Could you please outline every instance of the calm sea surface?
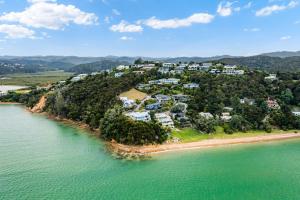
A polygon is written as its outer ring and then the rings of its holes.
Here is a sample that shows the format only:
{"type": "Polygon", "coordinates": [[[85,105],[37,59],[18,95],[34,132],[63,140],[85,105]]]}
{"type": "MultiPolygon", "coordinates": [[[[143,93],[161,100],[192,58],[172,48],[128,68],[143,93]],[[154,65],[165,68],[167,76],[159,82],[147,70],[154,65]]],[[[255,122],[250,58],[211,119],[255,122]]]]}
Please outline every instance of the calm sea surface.
{"type": "Polygon", "coordinates": [[[105,151],[104,145],[99,141],[78,130],[47,119],[41,116],[28,113],[21,106],[11,105],[0,105],[0,199],[88,199],[103,199],[108,200],[121,199],[130,200],[139,199],[177,199],[252,200],[256,199],[277,200],[300,200],[300,140],[247,145],[187,152],[164,154],[145,161],[127,161],[115,159],[112,155],[105,151]]]}

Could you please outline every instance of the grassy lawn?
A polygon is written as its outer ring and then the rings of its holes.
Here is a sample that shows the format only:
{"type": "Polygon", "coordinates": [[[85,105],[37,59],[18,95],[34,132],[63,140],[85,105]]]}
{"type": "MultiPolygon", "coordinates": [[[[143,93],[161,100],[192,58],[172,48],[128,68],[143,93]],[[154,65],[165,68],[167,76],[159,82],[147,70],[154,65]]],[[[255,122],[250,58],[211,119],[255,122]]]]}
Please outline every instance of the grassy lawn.
{"type": "Polygon", "coordinates": [[[245,133],[243,132],[237,132],[233,134],[225,134],[222,127],[217,127],[216,129],[216,133],[212,134],[202,134],[197,131],[197,130],[190,128],[182,129],[178,131],[174,131],[172,132],[172,136],[180,139],[180,141],[184,143],[193,142],[209,139],[225,139],[236,138],[247,137],[263,135],[272,134],[282,134],[287,133],[300,132],[299,130],[291,130],[287,131],[279,130],[273,130],[272,133],[268,133],[264,131],[250,131],[245,133]]]}
{"type": "Polygon", "coordinates": [[[68,73],[63,71],[49,71],[45,72],[35,73],[21,74],[17,74],[3,75],[3,77],[9,78],[7,79],[0,79],[0,85],[22,85],[27,86],[44,85],[48,85],[48,84],[57,82],[63,80],[65,80],[71,76],[72,76],[72,73],[68,73]]]}
{"type": "Polygon", "coordinates": [[[140,101],[146,98],[147,94],[139,91],[135,89],[132,89],[126,92],[121,93],[120,96],[121,97],[127,97],[129,99],[136,100],[140,100],[140,101]]]}

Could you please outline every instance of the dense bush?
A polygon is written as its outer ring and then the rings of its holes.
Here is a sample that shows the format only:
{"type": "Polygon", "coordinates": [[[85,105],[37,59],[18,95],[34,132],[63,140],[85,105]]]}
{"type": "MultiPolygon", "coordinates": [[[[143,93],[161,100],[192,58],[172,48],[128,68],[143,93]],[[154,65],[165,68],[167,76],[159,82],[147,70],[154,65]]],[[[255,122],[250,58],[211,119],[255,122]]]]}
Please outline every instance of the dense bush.
{"type": "Polygon", "coordinates": [[[103,74],[87,77],[86,80],[76,82],[69,85],[56,91],[48,96],[47,103],[47,110],[51,113],[74,120],[83,122],[88,124],[93,128],[99,128],[99,121],[103,118],[106,111],[113,106],[119,102],[117,96],[121,93],[130,89],[139,83],[143,77],[130,74],[120,78],[116,78],[103,74]]]}
{"type": "Polygon", "coordinates": [[[167,132],[157,124],[153,122],[148,123],[139,121],[134,121],[127,117],[122,114],[122,109],[117,106],[107,111],[104,116],[100,123],[101,133],[102,137],[107,140],[114,140],[120,143],[126,144],[137,145],[153,144],[158,143],[163,143],[167,138],[167,132]]]}

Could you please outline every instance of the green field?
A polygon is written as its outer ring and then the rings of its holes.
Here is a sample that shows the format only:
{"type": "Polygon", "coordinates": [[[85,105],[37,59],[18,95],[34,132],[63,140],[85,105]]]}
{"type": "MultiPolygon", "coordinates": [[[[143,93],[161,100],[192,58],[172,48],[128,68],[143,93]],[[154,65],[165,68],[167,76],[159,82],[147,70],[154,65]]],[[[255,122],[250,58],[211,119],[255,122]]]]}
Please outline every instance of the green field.
{"type": "Polygon", "coordinates": [[[300,132],[299,130],[290,130],[286,131],[280,130],[274,130],[270,133],[268,133],[264,131],[250,131],[245,133],[243,132],[237,132],[233,134],[225,134],[222,127],[217,127],[216,133],[212,134],[203,134],[194,129],[190,128],[183,129],[174,131],[172,132],[172,136],[180,139],[180,142],[186,143],[190,142],[194,142],[209,139],[225,139],[236,138],[247,137],[263,135],[272,134],[278,134],[291,133],[296,132],[294,133],[300,132]]]}
{"type": "Polygon", "coordinates": [[[14,74],[4,75],[0,77],[0,81],[0,85],[22,85],[27,86],[44,85],[48,85],[48,84],[57,82],[63,80],[65,80],[71,76],[72,76],[72,73],[70,73],[62,71],[48,71],[46,72],[35,73],[23,74],[14,74]],[[1,79],[1,78],[5,77],[5,79],[1,79]]]}

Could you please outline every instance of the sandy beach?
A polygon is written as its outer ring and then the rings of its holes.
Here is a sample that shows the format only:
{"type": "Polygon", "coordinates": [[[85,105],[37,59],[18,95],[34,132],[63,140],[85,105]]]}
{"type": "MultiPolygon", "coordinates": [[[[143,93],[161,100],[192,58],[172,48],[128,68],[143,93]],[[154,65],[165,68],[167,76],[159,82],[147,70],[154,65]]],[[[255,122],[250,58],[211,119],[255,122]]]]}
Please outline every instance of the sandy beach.
{"type": "Polygon", "coordinates": [[[21,105],[21,103],[13,102],[0,102],[0,105],[21,105]]]}
{"type": "Polygon", "coordinates": [[[167,152],[174,152],[178,151],[198,149],[211,148],[215,147],[231,145],[246,144],[252,143],[267,142],[271,141],[291,139],[298,138],[300,139],[300,133],[286,133],[284,134],[274,134],[258,136],[240,138],[226,139],[210,139],[197,142],[186,143],[166,144],[161,145],[139,146],[131,146],[114,143],[107,144],[116,152],[122,154],[139,154],[144,155],[149,154],[149,155],[153,154],[157,154],[167,152]]]}

